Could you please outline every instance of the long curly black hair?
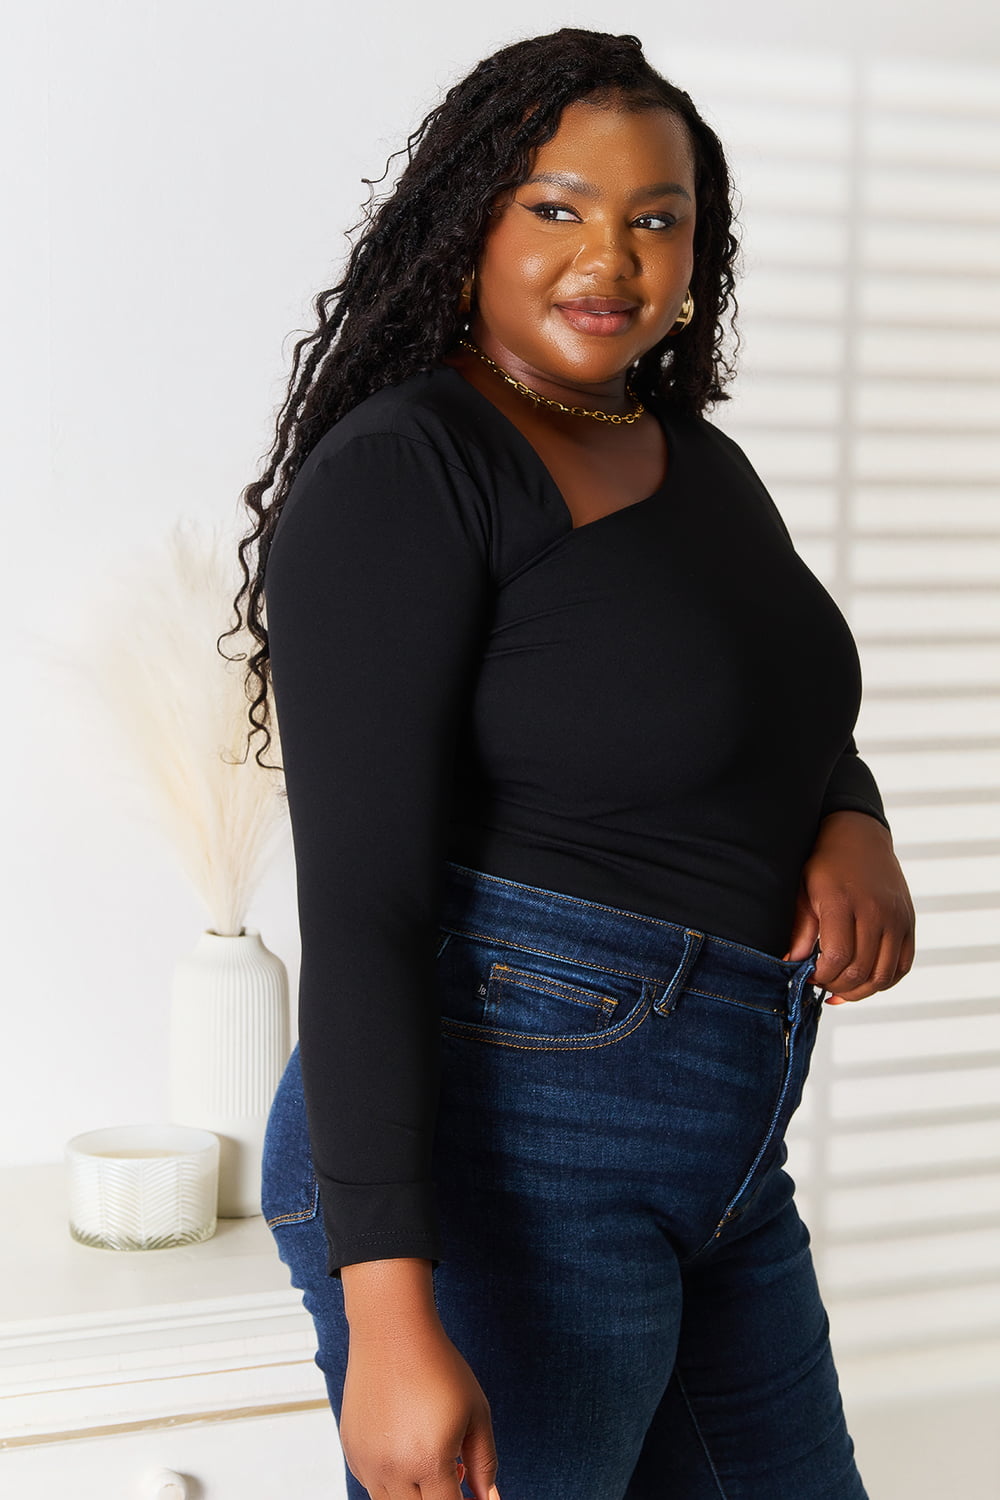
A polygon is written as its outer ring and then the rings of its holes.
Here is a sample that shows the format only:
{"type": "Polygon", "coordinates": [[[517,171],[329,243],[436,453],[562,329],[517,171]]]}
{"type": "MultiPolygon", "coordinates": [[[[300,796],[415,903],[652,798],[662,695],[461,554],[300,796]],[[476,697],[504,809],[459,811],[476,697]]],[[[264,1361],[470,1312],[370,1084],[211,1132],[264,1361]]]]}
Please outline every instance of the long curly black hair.
{"type": "Polygon", "coordinates": [[[295,476],[317,441],[347,412],[377,390],[434,367],[462,333],[466,314],[459,311],[460,291],[479,258],[494,200],[529,177],[533,150],[556,135],[564,107],[581,98],[638,111],[665,107],[683,120],[693,143],[697,210],[691,290],[697,315],[681,337],[667,337],[644,354],[629,379],[640,398],[659,395],[679,411],[698,415],[708,405],[728,398],[722,387],[734,375],[736,238],[732,234],[731,178],[721,143],[688,96],[648,64],[637,37],[568,27],[514,43],[494,52],[451,88],[407,140],[407,163],[392,193],[373,210],[371,193],[364,209],[368,227],[350,252],[342,281],[314,297],[317,328],[296,343],[286,399],[277,416],[275,438],[263,474],[240,494],[254,521],[237,548],[244,580],[233,605],[238,621],[219,641],[245,627],[258,643],[257,651],[226,659],[248,661],[244,682],[251,731],[267,736],[255,760],[270,746],[270,667],[262,585],[271,539],[295,476]]]}

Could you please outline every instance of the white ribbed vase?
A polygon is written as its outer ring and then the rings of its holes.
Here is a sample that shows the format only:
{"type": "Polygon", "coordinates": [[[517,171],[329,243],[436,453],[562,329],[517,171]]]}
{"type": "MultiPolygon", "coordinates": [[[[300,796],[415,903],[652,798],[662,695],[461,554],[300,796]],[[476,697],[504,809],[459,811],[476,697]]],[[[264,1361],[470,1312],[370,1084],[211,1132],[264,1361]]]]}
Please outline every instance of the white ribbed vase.
{"type": "Polygon", "coordinates": [[[220,1138],[218,1217],[245,1217],[260,1214],[261,1158],[267,1115],[290,1052],[290,1037],[287,971],[282,961],[263,944],[258,930],[246,927],[238,937],[203,931],[193,952],[181,958],[175,967],[171,993],[169,1079],[169,1115],[174,1123],[210,1130],[220,1138]]]}

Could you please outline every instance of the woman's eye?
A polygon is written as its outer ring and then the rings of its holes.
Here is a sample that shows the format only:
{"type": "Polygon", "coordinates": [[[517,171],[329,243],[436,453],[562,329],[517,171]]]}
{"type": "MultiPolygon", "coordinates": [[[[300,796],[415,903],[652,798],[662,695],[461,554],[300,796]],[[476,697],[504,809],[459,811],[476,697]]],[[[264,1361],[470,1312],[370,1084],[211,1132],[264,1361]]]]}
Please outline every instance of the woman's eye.
{"type": "Polygon", "coordinates": [[[551,210],[555,213],[565,212],[566,213],[572,213],[572,210],[567,209],[560,205],[552,203],[543,203],[532,208],[531,211],[538,216],[542,217],[546,215],[547,211],[551,210]]]}
{"type": "MultiPolygon", "coordinates": [[[[547,222],[565,222],[565,220],[558,220],[548,217],[549,212],[556,214],[564,213],[575,217],[575,212],[565,206],[554,203],[543,203],[529,208],[532,213],[547,222]]],[[[667,228],[671,228],[677,222],[675,218],[668,214],[645,214],[637,222],[644,220],[658,220],[667,228]]]]}

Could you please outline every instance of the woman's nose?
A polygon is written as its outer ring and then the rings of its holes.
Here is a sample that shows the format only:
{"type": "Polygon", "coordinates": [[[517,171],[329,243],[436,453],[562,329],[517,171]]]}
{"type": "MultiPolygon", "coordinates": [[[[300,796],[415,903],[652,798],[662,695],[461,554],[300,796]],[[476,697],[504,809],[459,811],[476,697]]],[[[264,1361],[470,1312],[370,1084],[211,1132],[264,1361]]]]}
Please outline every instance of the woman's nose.
{"type": "Polygon", "coordinates": [[[634,272],[636,264],[634,251],[628,242],[627,232],[609,226],[604,228],[589,228],[582,236],[575,260],[575,269],[581,272],[599,269],[603,274],[626,275],[634,272]]]}

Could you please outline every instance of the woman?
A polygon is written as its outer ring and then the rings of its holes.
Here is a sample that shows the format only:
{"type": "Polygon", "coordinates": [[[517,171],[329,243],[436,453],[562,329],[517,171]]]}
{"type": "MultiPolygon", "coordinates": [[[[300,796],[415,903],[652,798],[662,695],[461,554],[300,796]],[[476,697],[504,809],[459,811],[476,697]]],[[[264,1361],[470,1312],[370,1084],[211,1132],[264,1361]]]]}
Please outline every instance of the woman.
{"type": "Polygon", "coordinates": [[[355,1500],[507,1495],[508,1500],[857,1500],[862,1497],[804,1228],[781,1164],[822,1008],[891,987],[913,963],[914,915],[877,788],[852,739],[861,692],[857,652],[841,611],[795,552],[777,510],[741,450],[702,415],[731,373],[720,350],[735,253],[725,156],[688,96],[650,68],[636,39],[567,28],[506,47],[477,66],[427,118],[394,193],[376,211],[340,285],[317,298],[320,328],[299,346],[270,468],[246,493],[259,554],[247,612],[259,641],[252,723],[265,726],[270,668],[294,839],[302,946],[298,1042],[274,1101],[264,1151],[263,1211],[312,1319],[355,1500]]]}

